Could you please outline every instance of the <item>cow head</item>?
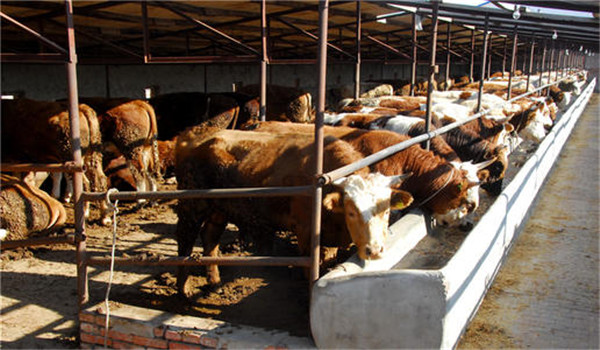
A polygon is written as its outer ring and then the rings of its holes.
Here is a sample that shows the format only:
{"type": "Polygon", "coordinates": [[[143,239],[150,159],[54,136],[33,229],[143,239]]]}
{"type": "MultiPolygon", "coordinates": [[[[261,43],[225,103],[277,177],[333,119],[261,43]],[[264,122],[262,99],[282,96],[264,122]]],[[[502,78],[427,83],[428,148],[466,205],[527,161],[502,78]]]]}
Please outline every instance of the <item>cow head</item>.
{"type": "Polygon", "coordinates": [[[548,120],[552,126],[552,123],[549,114],[545,114],[544,106],[545,105],[541,104],[536,108],[527,112],[528,114],[526,120],[525,125],[521,131],[519,132],[519,136],[526,140],[529,140],[538,143],[542,141],[546,134],[545,125],[548,125],[548,120]]]}
{"type": "Polygon", "coordinates": [[[342,178],[334,182],[335,191],[326,195],[323,201],[325,208],[331,211],[344,214],[346,226],[354,243],[358,249],[358,256],[362,259],[379,259],[384,251],[384,243],[387,236],[389,221],[390,210],[407,208],[412,202],[413,198],[408,192],[398,189],[402,180],[411,175],[385,176],[379,173],[371,173],[366,176],[354,175],[342,178]]]}
{"type": "Polygon", "coordinates": [[[467,215],[475,211],[479,204],[479,195],[480,173],[483,169],[491,164],[495,159],[475,164],[468,162],[450,162],[454,169],[450,173],[449,178],[444,188],[440,192],[438,196],[441,200],[446,202],[447,206],[444,211],[434,211],[432,215],[439,225],[451,227],[460,225],[467,215]]]}

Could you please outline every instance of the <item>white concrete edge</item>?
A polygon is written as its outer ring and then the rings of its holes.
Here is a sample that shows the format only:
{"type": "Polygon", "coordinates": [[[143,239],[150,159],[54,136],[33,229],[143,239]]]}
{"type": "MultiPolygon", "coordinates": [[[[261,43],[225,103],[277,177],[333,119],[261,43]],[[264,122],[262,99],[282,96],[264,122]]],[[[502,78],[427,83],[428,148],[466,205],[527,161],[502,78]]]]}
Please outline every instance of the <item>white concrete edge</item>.
{"type": "MultiPolygon", "coordinates": [[[[459,250],[443,269],[437,270],[407,270],[375,271],[376,268],[392,268],[414,245],[401,256],[390,257],[391,261],[372,264],[367,268],[350,259],[344,266],[322,277],[313,287],[310,310],[311,326],[314,341],[319,348],[375,348],[379,347],[396,348],[453,348],[477,309],[528,214],[531,205],[578,118],[585,107],[596,83],[595,78],[564,114],[536,151],[473,229],[459,250]],[[443,297],[444,311],[441,315],[438,310],[439,302],[434,297],[443,297]]],[[[421,225],[416,234],[416,243],[423,238],[420,234],[425,225],[421,225]]],[[[414,239],[406,238],[411,244],[414,239]]],[[[390,248],[391,253],[398,248],[390,248]]],[[[404,227],[402,222],[398,227],[404,227]]]]}
{"type": "Polygon", "coordinates": [[[596,82],[594,78],[585,90],[563,115],[535,152],[523,166],[515,177],[473,229],[453,257],[441,271],[448,289],[446,304],[447,310],[444,322],[444,333],[441,348],[453,348],[469,322],[475,313],[514,241],[518,235],[530,212],[531,207],[547,176],[587,103],[590,97],[596,82]]]}

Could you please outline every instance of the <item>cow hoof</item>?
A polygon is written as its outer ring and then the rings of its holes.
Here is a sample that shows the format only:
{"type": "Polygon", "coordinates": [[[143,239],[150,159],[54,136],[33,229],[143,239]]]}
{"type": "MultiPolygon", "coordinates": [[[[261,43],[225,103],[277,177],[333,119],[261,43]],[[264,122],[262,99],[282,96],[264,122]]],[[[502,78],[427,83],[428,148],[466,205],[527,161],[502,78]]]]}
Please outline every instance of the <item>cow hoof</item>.
{"type": "Polygon", "coordinates": [[[223,294],[224,292],[222,283],[210,283],[202,287],[202,292],[207,296],[212,293],[219,294],[223,294]]]}

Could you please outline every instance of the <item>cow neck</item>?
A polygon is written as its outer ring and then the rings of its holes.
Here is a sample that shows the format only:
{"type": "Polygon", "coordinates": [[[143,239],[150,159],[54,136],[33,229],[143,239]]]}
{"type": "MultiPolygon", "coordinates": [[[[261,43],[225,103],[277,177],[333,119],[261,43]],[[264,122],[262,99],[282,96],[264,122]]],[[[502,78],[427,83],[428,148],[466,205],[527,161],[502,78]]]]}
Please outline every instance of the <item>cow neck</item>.
{"type": "Polygon", "coordinates": [[[436,196],[443,190],[446,188],[452,179],[454,175],[455,170],[454,166],[451,165],[451,171],[446,181],[443,186],[442,186],[428,197],[426,198],[418,204],[418,207],[420,207],[427,203],[436,196]]]}

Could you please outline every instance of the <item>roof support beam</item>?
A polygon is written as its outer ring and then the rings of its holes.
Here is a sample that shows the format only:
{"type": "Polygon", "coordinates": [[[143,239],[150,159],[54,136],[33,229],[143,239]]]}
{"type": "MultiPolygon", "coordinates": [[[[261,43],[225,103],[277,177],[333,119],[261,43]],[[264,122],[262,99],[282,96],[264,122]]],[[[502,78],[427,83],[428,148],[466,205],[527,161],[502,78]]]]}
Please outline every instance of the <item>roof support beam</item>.
{"type": "Polygon", "coordinates": [[[385,49],[398,55],[408,59],[412,59],[411,55],[406,54],[391,46],[367,34],[366,38],[372,41],[385,49]]]}
{"type": "Polygon", "coordinates": [[[0,17],[32,35],[44,44],[49,47],[50,47],[63,54],[69,53],[63,48],[59,45],[48,39],[34,30],[16,20],[11,17],[0,11],[0,17]]]}
{"type": "MultiPolygon", "coordinates": [[[[295,25],[284,19],[279,17],[275,17],[275,19],[284,24],[317,41],[320,39],[315,35],[295,25]]],[[[330,43],[327,43],[327,46],[353,59],[356,59],[353,55],[330,43]]]]}
{"type": "Polygon", "coordinates": [[[228,35],[201,21],[197,19],[191,17],[177,9],[173,8],[169,3],[161,2],[157,2],[158,5],[184,18],[198,26],[208,30],[213,33],[237,45],[242,48],[259,56],[261,55],[257,50],[228,35]]]}

